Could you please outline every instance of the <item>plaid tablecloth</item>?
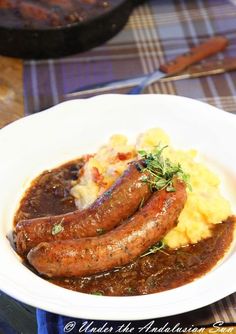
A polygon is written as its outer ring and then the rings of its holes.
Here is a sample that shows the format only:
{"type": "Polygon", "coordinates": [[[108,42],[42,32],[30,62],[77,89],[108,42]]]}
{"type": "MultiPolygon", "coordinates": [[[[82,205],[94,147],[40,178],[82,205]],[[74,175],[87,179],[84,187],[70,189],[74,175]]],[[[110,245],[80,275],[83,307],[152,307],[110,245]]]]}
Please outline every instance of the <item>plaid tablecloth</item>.
{"type": "MultiPolygon", "coordinates": [[[[236,6],[235,1],[219,0],[200,0],[196,1],[186,0],[149,0],[135,9],[126,27],[114,38],[104,45],[87,52],[62,59],[25,62],[24,82],[25,94],[25,108],[26,114],[37,112],[65,100],[65,94],[82,86],[95,83],[123,78],[127,78],[150,72],[158,68],[160,64],[186,51],[192,46],[203,41],[212,35],[224,35],[229,39],[230,43],[226,51],[216,57],[236,56],[236,6]]],[[[165,83],[156,83],[147,89],[146,93],[160,93],[175,94],[194,98],[204,101],[231,112],[236,112],[236,72],[209,77],[165,83]]]]}
{"type": "MultiPolygon", "coordinates": [[[[197,44],[214,35],[225,35],[229,40],[230,44],[225,52],[214,57],[219,58],[236,56],[236,1],[208,0],[198,0],[194,1],[186,0],[149,0],[135,9],[124,29],[115,37],[104,45],[84,53],[71,56],[63,59],[35,61],[25,61],[24,69],[25,114],[38,112],[65,100],[65,94],[86,85],[146,74],[158,68],[160,64],[186,51],[195,44],[197,44]]],[[[156,83],[148,87],[145,93],[156,93],[175,94],[194,98],[209,103],[232,113],[236,113],[236,72],[232,72],[209,77],[162,83],[156,83]]],[[[202,309],[174,317],[172,321],[187,323],[198,325],[209,324],[219,321],[236,324],[236,293],[218,302],[202,309]]]]}

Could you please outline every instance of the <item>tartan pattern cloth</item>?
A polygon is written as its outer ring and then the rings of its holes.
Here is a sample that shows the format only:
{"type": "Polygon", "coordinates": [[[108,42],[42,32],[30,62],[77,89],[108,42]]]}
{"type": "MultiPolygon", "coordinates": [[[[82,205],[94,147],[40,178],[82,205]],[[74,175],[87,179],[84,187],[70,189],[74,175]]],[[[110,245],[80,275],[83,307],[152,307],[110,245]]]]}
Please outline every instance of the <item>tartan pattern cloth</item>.
{"type": "MultiPolygon", "coordinates": [[[[214,35],[225,35],[229,40],[229,45],[225,51],[213,58],[232,57],[236,55],[236,6],[233,1],[209,0],[199,0],[195,1],[189,0],[149,0],[135,9],[124,29],[116,36],[105,44],[87,52],[60,59],[35,61],[26,61],[24,68],[24,78],[25,108],[26,114],[40,111],[65,100],[65,94],[86,85],[126,78],[149,73],[158,68],[160,64],[185,52],[191,47],[214,35]]],[[[156,83],[148,87],[146,93],[156,93],[175,94],[194,98],[209,103],[232,113],[236,112],[236,72],[232,72],[208,77],[169,82],[156,83]]],[[[119,93],[126,91],[110,91],[119,93]]]]}
{"type": "MultiPolygon", "coordinates": [[[[236,1],[206,0],[198,0],[194,1],[188,0],[150,0],[135,8],[127,24],[121,32],[105,44],[92,50],[60,59],[52,59],[36,61],[32,60],[24,62],[24,88],[25,114],[38,112],[65,100],[65,94],[86,85],[132,77],[152,72],[161,64],[189,50],[189,48],[215,35],[225,35],[229,40],[229,45],[226,50],[213,58],[231,57],[236,56],[236,1]]],[[[160,93],[181,95],[197,99],[208,103],[232,113],[236,113],[236,71],[228,73],[207,77],[170,82],[158,82],[148,87],[144,93],[160,93]]],[[[186,321],[196,325],[210,324],[219,321],[236,324],[236,293],[207,307],[168,319],[162,319],[163,321],[170,320],[186,323],[186,321]]],[[[38,310],[37,314],[39,329],[39,333],[62,333],[66,322],[67,318],[55,315],[38,310]]],[[[123,89],[112,93],[126,93],[123,89]]]]}

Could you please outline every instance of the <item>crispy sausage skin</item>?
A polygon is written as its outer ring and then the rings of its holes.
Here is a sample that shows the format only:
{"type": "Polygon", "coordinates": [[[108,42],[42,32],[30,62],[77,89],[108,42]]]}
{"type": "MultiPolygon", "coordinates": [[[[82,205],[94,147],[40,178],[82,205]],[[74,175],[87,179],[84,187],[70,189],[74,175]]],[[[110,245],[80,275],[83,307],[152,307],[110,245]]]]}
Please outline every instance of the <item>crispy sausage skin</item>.
{"type": "Polygon", "coordinates": [[[14,0],[0,0],[0,9],[12,9],[16,7],[16,1],[14,0]]]}
{"type": "Polygon", "coordinates": [[[140,255],[151,246],[163,238],[166,233],[175,226],[179,215],[184,206],[187,197],[185,184],[181,181],[175,179],[175,192],[168,192],[165,190],[155,192],[147,202],[147,204],[138,211],[122,225],[102,236],[86,238],[75,240],[69,240],[48,242],[43,242],[31,250],[28,255],[28,260],[33,267],[41,274],[51,277],[77,277],[86,276],[109,270],[113,268],[122,266],[130,262],[140,255]]]}
{"type": "Polygon", "coordinates": [[[58,15],[55,11],[50,10],[50,8],[47,8],[39,4],[31,2],[20,1],[18,7],[19,7],[19,11],[23,18],[28,19],[39,21],[45,21],[50,19],[52,20],[56,20],[58,24],[60,23],[60,19],[58,15]]]}
{"type": "Polygon", "coordinates": [[[139,165],[141,161],[130,163],[127,169],[117,181],[113,184],[111,188],[95,201],[91,206],[86,209],[81,211],[77,210],[73,212],[62,215],[45,217],[28,220],[22,220],[16,225],[15,234],[16,247],[17,251],[20,255],[25,256],[29,250],[43,241],[74,239],[99,235],[112,229],[130,216],[139,208],[140,204],[147,200],[151,195],[151,191],[148,185],[142,181],[143,174],[140,170],[139,165]],[[53,232],[53,228],[59,224],[62,232],[55,234],[53,232]]]}

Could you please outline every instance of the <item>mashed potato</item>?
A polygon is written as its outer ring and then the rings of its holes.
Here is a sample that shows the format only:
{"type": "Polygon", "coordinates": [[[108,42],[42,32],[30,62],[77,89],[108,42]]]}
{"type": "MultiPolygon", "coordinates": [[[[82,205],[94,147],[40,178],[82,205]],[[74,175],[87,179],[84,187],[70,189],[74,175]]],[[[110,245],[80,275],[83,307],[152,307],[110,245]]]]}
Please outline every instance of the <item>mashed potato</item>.
{"type": "Polygon", "coordinates": [[[152,151],[154,147],[159,144],[168,146],[162,153],[172,161],[180,163],[185,173],[190,174],[190,183],[192,190],[187,189],[188,195],[185,206],[180,215],[177,226],[170,231],[164,238],[165,244],[172,248],[177,248],[191,243],[195,243],[211,235],[211,225],[220,223],[232,214],[229,202],[221,195],[219,187],[220,181],[218,177],[203,164],[196,162],[197,152],[193,150],[184,151],[171,148],[169,136],[162,129],[151,129],[139,136],[135,145],[128,144],[127,137],[120,135],[115,135],[111,137],[107,145],[102,146],[95,155],[89,157],[83,169],[82,175],[74,185],[71,190],[71,194],[75,197],[78,208],[82,209],[88,206],[109,187],[113,184],[116,179],[120,176],[127,167],[127,164],[138,157],[138,150],[152,151]]]}
{"type": "Polygon", "coordinates": [[[126,137],[122,135],[113,135],[110,139],[107,145],[102,146],[95,155],[89,157],[83,168],[82,175],[79,179],[79,182],[74,185],[71,190],[71,194],[76,198],[76,204],[79,209],[83,209],[90,205],[90,204],[108,188],[112,185],[117,178],[122,174],[127,167],[128,163],[137,157],[137,152],[134,145],[129,145],[126,137]]]}

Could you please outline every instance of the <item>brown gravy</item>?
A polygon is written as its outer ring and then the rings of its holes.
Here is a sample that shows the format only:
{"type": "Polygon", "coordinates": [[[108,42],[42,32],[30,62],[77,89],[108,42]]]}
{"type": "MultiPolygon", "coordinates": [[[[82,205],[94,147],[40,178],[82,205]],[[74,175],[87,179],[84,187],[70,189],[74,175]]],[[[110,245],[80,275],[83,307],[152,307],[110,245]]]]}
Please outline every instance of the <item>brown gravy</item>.
{"type": "MultiPolygon", "coordinates": [[[[177,250],[173,250],[166,248],[160,250],[154,254],[148,255],[137,259],[128,265],[105,273],[88,277],[68,279],[48,279],[50,282],[69,289],[86,293],[113,296],[123,296],[148,294],[162,291],[174,288],[188,283],[208,272],[224,255],[233,239],[234,229],[236,220],[235,217],[229,217],[226,221],[221,224],[217,224],[212,231],[212,236],[193,245],[183,247],[177,250]]],[[[56,169],[42,173],[34,182],[21,201],[20,207],[15,216],[15,224],[20,220],[26,218],[33,218],[41,216],[60,214],[72,211],[76,209],[73,198],[70,194],[71,181],[77,179],[80,169],[83,165],[83,159],[70,162],[56,169]]]]}

